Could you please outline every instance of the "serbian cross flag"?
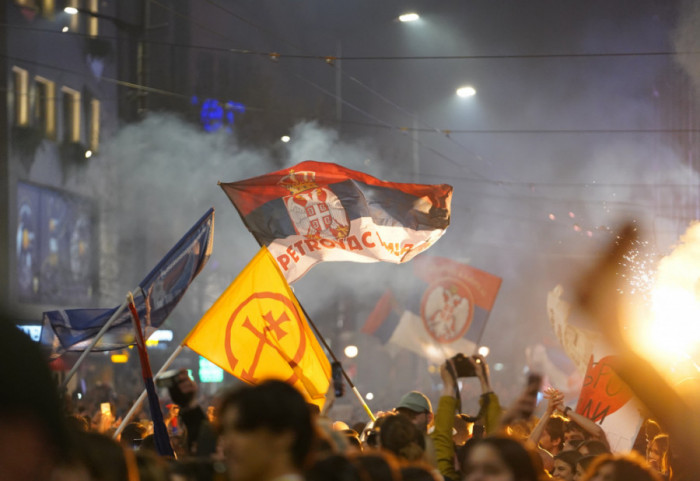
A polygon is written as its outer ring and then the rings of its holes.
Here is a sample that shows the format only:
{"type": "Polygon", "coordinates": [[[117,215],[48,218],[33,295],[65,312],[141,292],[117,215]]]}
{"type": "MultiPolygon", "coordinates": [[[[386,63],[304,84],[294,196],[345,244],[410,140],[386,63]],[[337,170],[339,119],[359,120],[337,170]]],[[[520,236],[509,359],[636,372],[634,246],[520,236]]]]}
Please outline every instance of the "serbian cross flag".
{"type": "Polygon", "coordinates": [[[439,362],[458,353],[473,354],[480,340],[489,314],[493,306],[501,284],[501,278],[471,266],[445,258],[433,256],[421,256],[412,263],[415,277],[406,284],[397,283],[384,293],[362,328],[362,332],[374,335],[384,344],[388,342],[410,350],[435,362],[439,362]]]}
{"type": "Polygon", "coordinates": [[[236,377],[250,384],[255,384],[270,378],[280,379],[295,386],[309,401],[322,407],[325,401],[325,395],[330,383],[331,368],[327,358],[310,328],[299,304],[267,248],[263,246],[258,253],[204,315],[183,343],[193,350],[236,377]]]}
{"type": "Polygon", "coordinates": [[[387,262],[400,263],[408,261],[437,241],[449,226],[452,187],[448,185],[431,185],[385,182],[364,173],[351,170],[335,164],[312,161],[305,161],[293,167],[242,181],[220,184],[238,211],[247,227],[261,245],[265,245],[279,265],[287,281],[291,283],[303,276],[313,265],[321,261],[387,262]]]}

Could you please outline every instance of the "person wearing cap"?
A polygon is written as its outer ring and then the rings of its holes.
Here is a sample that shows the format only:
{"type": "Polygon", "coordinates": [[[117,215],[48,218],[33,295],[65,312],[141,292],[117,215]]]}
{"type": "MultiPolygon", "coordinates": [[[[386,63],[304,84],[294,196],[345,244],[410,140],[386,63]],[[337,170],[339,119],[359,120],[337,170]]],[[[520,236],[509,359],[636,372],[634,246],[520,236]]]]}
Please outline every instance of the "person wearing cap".
{"type": "Polygon", "coordinates": [[[437,469],[437,459],[435,453],[435,447],[431,438],[428,434],[428,426],[433,422],[433,414],[431,402],[424,394],[418,391],[412,391],[405,394],[400,400],[394,411],[398,414],[407,417],[418,429],[424,435],[425,441],[425,461],[429,464],[437,469]]]}
{"type": "Polygon", "coordinates": [[[429,426],[433,419],[433,415],[432,406],[429,399],[423,393],[416,391],[411,391],[402,397],[395,409],[396,412],[409,418],[418,428],[421,432],[427,434],[429,426]]]}

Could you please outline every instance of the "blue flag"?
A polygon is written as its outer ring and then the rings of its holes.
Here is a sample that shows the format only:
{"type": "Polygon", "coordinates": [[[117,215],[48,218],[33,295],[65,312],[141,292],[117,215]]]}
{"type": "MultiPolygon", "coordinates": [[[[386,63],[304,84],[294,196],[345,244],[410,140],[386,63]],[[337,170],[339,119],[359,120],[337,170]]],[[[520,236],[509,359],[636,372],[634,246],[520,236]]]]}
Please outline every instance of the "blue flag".
{"type": "MultiPolygon", "coordinates": [[[[139,284],[139,288],[134,296],[136,308],[143,323],[144,338],[148,338],[167,318],[183,296],[190,284],[203,268],[210,256],[212,250],[214,223],[214,209],[212,208],[194,225],[139,284]]],[[[122,309],[112,325],[92,349],[98,351],[121,349],[136,342],[130,312],[122,306],[110,309],[69,309],[43,312],[44,324],[50,324],[60,342],[63,349],[67,351],[81,351],[86,349],[101,329],[116,312],[122,309]]]]}

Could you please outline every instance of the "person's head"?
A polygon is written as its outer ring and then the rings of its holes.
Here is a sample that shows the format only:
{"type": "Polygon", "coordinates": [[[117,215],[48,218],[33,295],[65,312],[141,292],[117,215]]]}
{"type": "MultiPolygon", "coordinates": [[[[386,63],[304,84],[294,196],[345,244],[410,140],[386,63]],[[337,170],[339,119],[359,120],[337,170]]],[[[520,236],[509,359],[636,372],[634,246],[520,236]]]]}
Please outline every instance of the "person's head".
{"type": "Polygon", "coordinates": [[[147,433],[147,430],[140,423],[132,422],[128,424],[123,430],[120,437],[120,442],[125,446],[134,449],[138,447],[147,433]]]}
{"type": "Polygon", "coordinates": [[[542,448],[555,455],[562,450],[564,439],[564,421],[561,417],[555,416],[551,416],[547,421],[545,425],[544,430],[539,440],[539,444],[542,448]]]}
{"type": "Polygon", "coordinates": [[[359,434],[355,430],[351,429],[346,429],[342,431],[342,432],[345,437],[349,449],[360,451],[362,450],[362,446],[359,438],[359,434]]]}
{"type": "Polygon", "coordinates": [[[646,456],[646,460],[653,469],[662,474],[667,474],[669,470],[670,458],[671,460],[669,437],[665,434],[658,434],[648,443],[646,456]]]}
{"type": "Polygon", "coordinates": [[[432,422],[433,416],[432,406],[429,399],[422,393],[415,391],[411,391],[402,397],[395,409],[396,412],[410,419],[422,432],[427,433],[428,425],[432,422]]]}
{"type": "Polygon", "coordinates": [[[452,438],[455,445],[460,446],[464,444],[472,435],[474,423],[476,419],[464,414],[456,414],[454,420],[454,430],[452,438]]]}
{"type": "Polygon", "coordinates": [[[74,440],[74,450],[70,458],[77,464],[85,468],[92,480],[99,481],[127,481],[139,476],[134,453],[130,448],[126,448],[110,437],[104,434],[95,432],[73,432],[72,436],[74,440]]]}
{"type": "Polygon", "coordinates": [[[0,312],[0,364],[5,367],[0,385],[0,478],[7,481],[48,478],[52,465],[64,455],[68,437],[65,425],[65,416],[61,411],[57,387],[53,381],[46,360],[37,344],[15,326],[14,322],[7,317],[4,312],[0,312]]]}
{"type": "Polygon", "coordinates": [[[90,423],[88,419],[84,416],[79,414],[71,414],[66,417],[66,426],[68,430],[75,431],[81,431],[85,432],[90,430],[90,423]]]}
{"type": "Polygon", "coordinates": [[[650,468],[646,466],[643,458],[636,451],[624,454],[606,454],[598,456],[589,467],[587,471],[581,479],[581,481],[661,481],[661,477],[650,468]]]}
{"type": "Polygon", "coordinates": [[[380,430],[380,447],[385,450],[389,451],[401,460],[412,462],[418,461],[423,458],[425,451],[425,440],[424,435],[415,424],[410,421],[407,417],[397,414],[388,417],[383,423],[380,430]]]}
{"type": "Polygon", "coordinates": [[[539,457],[528,449],[520,442],[509,437],[491,436],[478,441],[470,446],[465,466],[463,481],[538,481],[543,474],[539,457]]]}
{"type": "Polygon", "coordinates": [[[361,441],[363,450],[370,449],[379,449],[379,433],[381,428],[381,424],[390,416],[385,414],[376,418],[376,420],[367,424],[360,436],[360,441],[361,441]]]}
{"type": "Polygon", "coordinates": [[[576,450],[581,456],[596,455],[610,453],[610,451],[606,445],[602,442],[597,440],[590,439],[581,442],[578,446],[576,450]]]}
{"type": "Polygon", "coordinates": [[[187,369],[182,368],[177,371],[172,378],[168,387],[168,391],[173,403],[181,408],[190,406],[194,401],[197,394],[197,386],[190,376],[187,369]]]}
{"type": "Polygon", "coordinates": [[[203,457],[192,457],[180,459],[169,464],[170,481],[210,481],[218,479],[216,472],[218,472],[215,468],[215,463],[212,459],[203,457]]]}
{"type": "Polygon", "coordinates": [[[554,479],[565,481],[573,481],[576,470],[576,463],[581,456],[577,451],[572,450],[568,451],[562,451],[554,457],[554,462],[552,474],[554,479]]]}
{"type": "Polygon", "coordinates": [[[414,464],[401,467],[400,472],[402,481],[439,481],[433,469],[429,465],[419,464],[414,464]]]}
{"type": "Polygon", "coordinates": [[[587,434],[585,430],[578,424],[574,421],[567,421],[564,426],[564,445],[563,449],[574,449],[582,442],[588,438],[587,434]]]}
{"type": "Polygon", "coordinates": [[[137,451],[135,455],[139,481],[169,481],[169,475],[168,464],[164,457],[159,456],[155,453],[147,451],[137,451]]]}
{"type": "Polygon", "coordinates": [[[225,459],[229,474],[234,481],[264,479],[272,475],[279,475],[302,469],[310,452],[314,436],[314,430],[310,412],[302,395],[290,385],[278,380],[269,380],[254,386],[243,386],[228,393],[222,397],[219,409],[219,419],[222,443],[225,459]]]}
{"type": "Polygon", "coordinates": [[[576,464],[576,471],[574,477],[574,481],[581,481],[589,467],[592,463],[599,455],[587,455],[579,458],[576,464]]]}
{"type": "Polygon", "coordinates": [[[358,468],[362,481],[400,481],[401,477],[399,463],[391,453],[384,451],[373,450],[368,452],[350,454],[349,459],[358,468]]]}
{"type": "Polygon", "coordinates": [[[359,469],[347,457],[338,454],[334,454],[316,462],[308,469],[304,473],[304,481],[363,481],[359,469]]]}

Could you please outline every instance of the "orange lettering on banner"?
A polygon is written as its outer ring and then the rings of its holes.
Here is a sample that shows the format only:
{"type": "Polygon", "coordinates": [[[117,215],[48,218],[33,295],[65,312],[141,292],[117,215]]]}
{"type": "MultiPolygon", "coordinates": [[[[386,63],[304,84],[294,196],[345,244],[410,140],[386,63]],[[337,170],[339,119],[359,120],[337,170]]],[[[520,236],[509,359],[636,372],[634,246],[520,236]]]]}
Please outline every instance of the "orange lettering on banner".
{"type": "Polygon", "coordinates": [[[402,244],[398,242],[392,243],[390,242],[386,243],[380,238],[378,231],[376,234],[380,244],[390,254],[397,256],[403,256],[407,252],[411,250],[415,246],[412,244],[402,244]]]}
{"type": "MultiPolygon", "coordinates": [[[[344,250],[355,251],[362,251],[365,247],[372,248],[377,245],[371,241],[372,232],[364,232],[359,239],[354,235],[350,236],[345,239],[338,239],[334,240],[326,238],[316,239],[306,239],[300,240],[290,245],[285,249],[285,253],[281,254],[276,257],[277,262],[283,271],[287,271],[294,264],[298,263],[305,256],[315,251],[319,251],[324,248],[329,249],[339,248],[344,250]]],[[[399,243],[389,245],[390,247],[378,240],[390,252],[396,255],[402,255],[413,247],[413,244],[405,244],[401,249],[399,243]]]]}
{"type": "Polygon", "coordinates": [[[602,424],[607,416],[612,414],[624,406],[632,397],[632,393],[628,386],[618,377],[613,368],[615,356],[608,356],[601,358],[598,362],[594,362],[591,356],[584,380],[576,411],[594,421],[602,424]]]}
{"type": "Polygon", "coordinates": [[[347,240],[349,250],[362,250],[362,246],[360,244],[358,240],[355,236],[350,236],[347,240]]]}
{"type": "Polygon", "coordinates": [[[289,256],[285,254],[284,254],[277,256],[276,260],[282,269],[284,271],[288,270],[288,268],[290,261],[291,260],[289,256]]]}
{"type": "Polygon", "coordinates": [[[293,246],[289,246],[286,250],[288,255],[296,262],[300,261],[299,260],[299,258],[295,251],[294,252],[293,246]]]}

